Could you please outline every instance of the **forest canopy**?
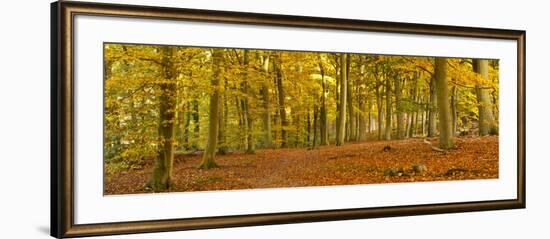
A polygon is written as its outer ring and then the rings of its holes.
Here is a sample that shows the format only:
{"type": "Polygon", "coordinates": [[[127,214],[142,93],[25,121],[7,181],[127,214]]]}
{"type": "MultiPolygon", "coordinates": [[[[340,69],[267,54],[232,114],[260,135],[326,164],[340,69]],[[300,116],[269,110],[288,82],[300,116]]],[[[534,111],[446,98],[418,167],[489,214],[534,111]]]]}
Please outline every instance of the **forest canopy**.
{"type": "Polygon", "coordinates": [[[152,168],[145,187],[157,191],[167,190],[172,186],[174,155],[198,154],[202,160],[195,166],[203,170],[219,167],[215,157],[235,153],[250,155],[261,149],[337,147],[354,142],[436,138],[438,142],[430,143],[432,149],[444,151],[456,149],[456,137],[469,135],[482,136],[498,134],[499,92],[499,61],[494,59],[478,59],[296,51],[196,47],[105,43],[104,48],[104,156],[106,175],[125,170],[140,170],[151,161],[152,168]]]}

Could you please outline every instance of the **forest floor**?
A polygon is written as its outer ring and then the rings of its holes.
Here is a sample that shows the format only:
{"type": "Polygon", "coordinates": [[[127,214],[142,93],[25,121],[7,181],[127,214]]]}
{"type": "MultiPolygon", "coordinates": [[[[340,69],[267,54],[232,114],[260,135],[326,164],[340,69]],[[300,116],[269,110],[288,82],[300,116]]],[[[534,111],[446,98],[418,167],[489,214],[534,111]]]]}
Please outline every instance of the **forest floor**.
{"type": "MultiPolygon", "coordinates": [[[[172,191],[201,191],[266,188],[367,184],[474,179],[491,179],[498,178],[498,136],[474,137],[456,137],[456,149],[443,152],[433,150],[422,138],[388,141],[349,142],[342,146],[324,146],[313,149],[296,148],[276,149],[258,149],[255,154],[235,153],[216,156],[216,162],[221,167],[207,170],[197,169],[203,155],[195,154],[175,155],[172,191]],[[426,171],[416,174],[412,168],[415,164],[425,165],[426,171]],[[390,169],[400,171],[397,175],[387,176],[390,169]]],[[[152,171],[152,158],[140,169],[133,169],[105,175],[105,195],[120,194],[147,193],[152,192],[144,186],[152,171]]],[[[437,139],[428,140],[433,145],[437,145],[437,139]]]]}

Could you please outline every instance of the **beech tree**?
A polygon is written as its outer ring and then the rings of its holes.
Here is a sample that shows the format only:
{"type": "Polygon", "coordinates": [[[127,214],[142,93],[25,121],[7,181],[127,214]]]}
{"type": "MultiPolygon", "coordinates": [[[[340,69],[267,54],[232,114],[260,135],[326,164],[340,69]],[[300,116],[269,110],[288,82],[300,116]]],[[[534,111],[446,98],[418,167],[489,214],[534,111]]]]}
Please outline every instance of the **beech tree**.
{"type": "Polygon", "coordinates": [[[447,59],[439,57],[435,59],[435,82],[437,94],[437,98],[439,113],[439,131],[440,129],[439,143],[440,147],[444,149],[449,149],[454,147],[451,119],[450,110],[448,89],[447,78],[447,59]]]}
{"type": "MultiPolygon", "coordinates": [[[[479,135],[484,136],[490,134],[498,134],[498,129],[494,121],[491,99],[489,93],[489,87],[482,82],[476,85],[475,89],[477,97],[479,114],[478,119],[479,117],[479,135]]],[[[488,64],[488,60],[480,59],[473,59],[473,65],[474,71],[480,75],[484,80],[488,80],[488,71],[489,69],[488,64]]]]}
{"type": "Polygon", "coordinates": [[[212,66],[213,70],[211,81],[212,92],[210,96],[209,111],[209,116],[208,135],[207,142],[202,161],[198,168],[207,169],[217,167],[217,165],[214,160],[217,148],[218,138],[218,131],[219,123],[218,119],[219,115],[220,95],[219,90],[221,65],[223,60],[222,55],[223,50],[219,49],[212,49],[212,66]]]}
{"type": "Polygon", "coordinates": [[[322,91],[321,95],[320,118],[320,145],[329,145],[328,131],[327,126],[328,128],[327,107],[327,99],[328,89],[327,82],[325,76],[325,68],[321,58],[321,54],[319,54],[318,59],[318,64],[321,77],[322,91]]]}
{"type": "Polygon", "coordinates": [[[271,106],[271,101],[269,92],[270,74],[269,70],[270,62],[270,55],[265,53],[262,57],[262,68],[265,74],[265,78],[262,82],[261,91],[264,109],[263,118],[263,124],[265,136],[264,141],[264,145],[267,149],[272,147],[272,139],[271,106]]]}
{"type": "Polygon", "coordinates": [[[339,146],[344,144],[345,134],[346,117],[347,89],[348,84],[347,83],[347,54],[340,54],[340,92],[339,97],[340,95],[339,102],[339,120],[337,125],[337,129],[338,135],[336,141],[336,145],[339,146]]]}
{"type": "Polygon", "coordinates": [[[159,82],[160,89],[159,106],[159,124],[158,157],[155,161],[152,177],[149,182],[149,186],[156,190],[161,190],[168,189],[170,186],[172,174],[174,155],[176,103],[177,102],[176,95],[176,83],[175,78],[177,74],[175,71],[172,57],[175,55],[176,48],[168,47],[159,47],[158,50],[161,54],[161,64],[162,72],[161,79],[159,82]]]}

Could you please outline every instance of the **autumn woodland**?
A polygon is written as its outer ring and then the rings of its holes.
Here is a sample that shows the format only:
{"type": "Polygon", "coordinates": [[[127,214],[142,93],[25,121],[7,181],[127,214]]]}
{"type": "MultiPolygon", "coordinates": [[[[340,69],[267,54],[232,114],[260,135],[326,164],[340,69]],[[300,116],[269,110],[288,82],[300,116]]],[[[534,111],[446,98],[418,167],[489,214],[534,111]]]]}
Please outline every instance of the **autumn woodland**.
{"type": "Polygon", "coordinates": [[[498,178],[499,61],[495,59],[482,59],[272,50],[104,43],[104,192],[109,195],[118,194],[319,186],[498,178]]]}

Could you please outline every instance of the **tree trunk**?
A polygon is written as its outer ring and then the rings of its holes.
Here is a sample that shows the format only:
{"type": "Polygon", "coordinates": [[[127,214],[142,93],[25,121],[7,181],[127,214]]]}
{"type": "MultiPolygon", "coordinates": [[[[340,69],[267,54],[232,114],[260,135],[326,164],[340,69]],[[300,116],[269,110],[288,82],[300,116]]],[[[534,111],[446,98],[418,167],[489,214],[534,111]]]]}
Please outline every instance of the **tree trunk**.
{"type": "Polygon", "coordinates": [[[428,137],[435,137],[437,124],[436,125],[437,109],[438,111],[437,106],[436,85],[436,80],[432,77],[430,81],[430,103],[428,107],[429,112],[428,119],[428,137]]]}
{"type": "Polygon", "coordinates": [[[322,83],[321,108],[320,106],[320,145],[329,145],[328,133],[327,126],[328,128],[327,114],[326,103],[327,87],[327,83],[325,78],[324,69],[323,65],[320,58],[319,59],[319,64],[322,83]]]}
{"type": "MultiPolygon", "coordinates": [[[[477,95],[479,118],[479,135],[483,136],[491,134],[498,134],[498,128],[496,125],[493,114],[491,98],[490,97],[490,92],[487,86],[481,83],[477,85],[475,90],[477,95]]],[[[474,71],[480,75],[486,82],[488,79],[488,60],[473,59],[474,71]]]]}
{"type": "Polygon", "coordinates": [[[392,124],[392,113],[391,94],[391,80],[387,78],[386,79],[385,85],[386,101],[386,113],[385,132],[385,140],[391,140],[392,124]]]}
{"type": "Polygon", "coordinates": [[[337,133],[338,138],[336,140],[336,146],[340,146],[344,144],[345,135],[346,115],[346,104],[347,98],[346,100],[347,92],[347,54],[341,54],[340,57],[340,98],[339,102],[340,104],[339,111],[339,120],[337,129],[338,135],[337,133]]]}
{"type": "Polygon", "coordinates": [[[447,80],[447,58],[435,58],[435,77],[437,93],[437,98],[439,113],[439,129],[440,133],[439,142],[440,147],[444,149],[449,149],[454,147],[451,121],[452,121],[449,102],[449,98],[447,80]]]}
{"type": "Polygon", "coordinates": [[[253,136],[253,120],[251,112],[250,114],[249,97],[250,97],[249,90],[248,74],[249,60],[249,50],[245,49],[243,57],[243,79],[242,88],[244,96],[243,103],[246,131],[246,143],[247,141],[246,149],[246,153],[251,154],[255,153],[255,140],[253,136]]]}
{"type": "Polygon", "coordinates": [[[319,135],[317,128],[318,128],[318,121],[319,113],[318,106],[316,105],[314,105],[313,120],[313,137],[311,146],[312,148],[316,148],[319,135]]]}
{"type": "Polygon", "coordinates": [[[359,107],[360,107],[362,112],[359,115],[359,127],[358,140],[360,141],[364,141],[366,140],[367,124],[367,120],[366,118],[368,114],[367,113],[367,105],[365,102],[365,98],[360,99],[360,103],[359,107]]]}
{"type": "Polygon", "coordinates": [[[199,149],[198,148],[198,140],[200,132],[199,113],[199,105],[198,100],[193,100],[192,103],[193,109],[192,116],[194,125],[193,134],[192,145],[191,147],[195,150],[199,149]]]}
{"type": "Polygon", "coordinates": [[[457,110],[457,86],[453,86],[451,92],[451,105],[452,129],[453,136],[455,136],[457,132],[457,119],[458,115],[457,110]]]}
{"type": "MultiPolygon", "coordinates": [[[[427,109],[423,108],[421,118],[422,116],[422,120],[420,122],[422,125],[422,136],[423,138],[425,134],[426,136],[426,110],[427,109]]],[[[424,103],[424,100],[422,100],[422,103],[424,103]]]]}
{"type": "Polygon", "coordinates": [[[415,78],[413,91],[413,95],[414,99],[413,100],[415,105],[415,109],[413,113],[412,113],[410,130],[409,133],[409,137],[414,137],[417,132],[417,127],[419,110],[417,107],[417,106],[419,103],[418,80],[419,82],[418,74],[415,78]]]}
{"type": "Polygon", "coordinates": [[[189,139],[190,130],[189,129],[191,120],[190,105],[188,101],[186,104],[185,118],[184,121],[183,144],[183,149],[187,150],[190,148],[189,139]]]}
{"type": "Polygon", "coordinates": [[[186,116],[185,108],[185,104],[181,104],[180,103],[181,107],[178,111],[177,116],[177,121],[178,123],[176,127],[176,137],[178,144],[178,149],[183,150],[185,149],[185,134],[185,120],[186,116]]]}
{"type": "Polygon", "coordinates": [[[159,109],[159,126],[158,131],[159,135],[158,142],[158,157],[155,161],[152,176],[148,183],[151,188],[156,191],[162,190],[166,190],[170,188],[172,174],[174,154],[175,133],[177,93],[176,83],[175,79],[176,75],[174,68],[172,57],[176,49],[173,47],[161,47],[160,50],[162,54],[162,81],[160,84],[159,109]]]}
{"type": "Polygon", "coordinates": [[[346,63],[346,73],[347,81],[346,79],[347,87],[347,97],[348,103],[347,101],[348,110],[349,122],[347,123],[349,128],[349,132],[347,136],[349,142],[350,141],[355,141],[357,140],[356,135],[356,131],[357,131],[356,127],[355,114],[353,106],[353,85],[349,76],[350,76],[349,71],[350,73],[351,60],[352,56],[347,56],[346,63]]]}
{"type": "Polygon", "coordinates": [[[203,169],[207,169],[217,167],[217,165],[214,160],[216,152],[218,141],[218,131],[219,123],[218,119],[219,115],[220,95],[219,89],[221,65],[223,60],[223,50],[219,49],[213,49],[212,58],[212,63],[213,71],[211,81],[212,91],[210,96],[209,115],[209,123],[207,144],[204,153],[201,164],[200,163],[199,168],[203,169]]]}
{"type": "Polygon", "coordinates": [[[373,121],[371,113],[372,109],[372,99],[371,99],[366,100],[368,101],[367,105],[368,113],[368,133],[370,134],[373,129],[373,121]]]}
{"type": "MultiPolygon", "coordinates": [[[[224,94],[220,94],[220,99],[222,103],[220,105],[218,121],[219,121],[218,140],[218,153],[222,155],[223,155],[227,154],[228,150],[225,133],[225,131],[227,127],[228,112],[227,99],[225,93],[224,94]]],[[[224,92],[227,92],[227,79],[225,79],[224,84],[224,92]]]]}
{"type": "Polygon", "coordinates": [[[382,104],[383,104],[382,100],[382,96],[380,88],[382,87],[382,84],[380,79],[378,75],[376,78],[376,86],[375,90],[376,96],[377,116],[377,139],[380,140],[382,139],[382,128],[383,116],[382,111],[383,113],[382,104]]]}
{"type": "Polygon", "coordinates": [[[340,63],[340,58],[339,56],[336,70],[336,74],[335,101],[336,108],[335,115],[335,128],[334,126],[335,134],[335,144],[338,138],[340,138],[339,134],[340,134],[339,128],[340,122],[340,113],[339,115],[341,105],[340,102],[341,80],[340,63]]]}
{"type": "MultiPolygon", "coordinates": [[[[311,120],[311,113],[309,109],[308,109],[306,113],[306,131],[304,143],[305,142],[309,144],[309,143],[313,135],[313,132],[311,131],[312,125],[311,120]]],[[[313,114],[315,114],[315,108],[313,108],[313,114]]]]}
{"type": "Polygon", "coordinates": [[[402,90],[401,89],[402,82],[399,76],[398,75],[395,79],[395,91],[396,107],[397,127],[397,139],[403,139],[405,131],[404,126],[404,116],[403,111],[401,105],[402,90]]]}
{"type": "Polygon", "coordinates": [[[261,90],[262,98],[264,106],[263,122],[263,126],[265,133],[264,143],[264,147],[268,148],[272,148],[272,138],[271,115],[271,106],[269,94],[269,56],[265,54],[263,64],[263,70],[265,74],[265,78],[261,90]]]}
{"type": "Polygon", "coordinates": [[[301,122],[300,115],[299,115],[295,113],[297,109],[293,108],[291,108],[290,112],[292,112],[288,115],[294,127],[290,128],[293,130],[290,132],[294,131],[294,134],[292,134],[293,144],[294,147],[298,147],[301,142],[302,141],[300,136],[301,134],[301,122]]]}
{"type": "Polygon", "coordinates": [[[287,147],[287,124],[288,124],[286,116],[285,99],[283,83],[283,78],[281,66],[281,60],[280,58],[277,54],[275,60],[274,64],[276,71],[276,78],[278,93],[278,100],[279,106],[278,104],[279,110],[278,108],[280,118],[281,126],[281,147],[287,147]]]}

